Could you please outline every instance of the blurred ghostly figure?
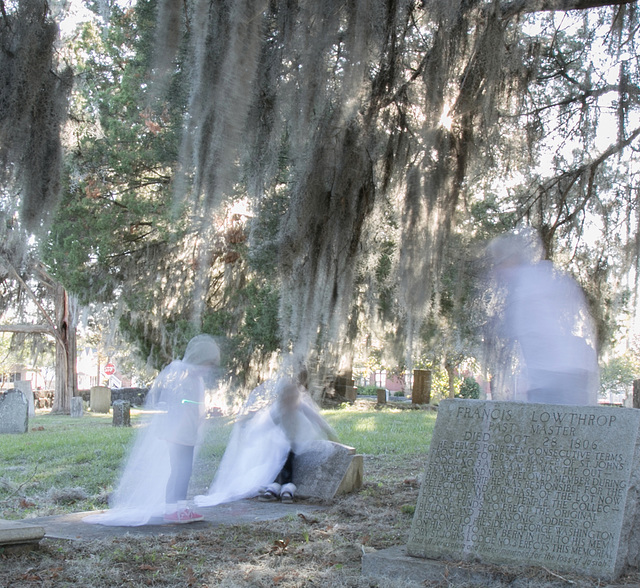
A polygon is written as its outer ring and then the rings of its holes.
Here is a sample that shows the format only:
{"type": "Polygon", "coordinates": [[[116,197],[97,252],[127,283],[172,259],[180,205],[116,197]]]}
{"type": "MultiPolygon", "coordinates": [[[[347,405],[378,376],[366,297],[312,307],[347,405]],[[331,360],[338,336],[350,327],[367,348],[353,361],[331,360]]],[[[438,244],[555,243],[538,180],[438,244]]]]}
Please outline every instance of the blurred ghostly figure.
{"type": "Polygon", "coordinates": [[[599,372],[591,322],[583,292],[572,278],[555,269],[551,262],[542,260],[542,246],[536,234],[506,234],[494,240],[488,248],[497,282],[505,291],[505,305],[500,332],[510,340],[519,344],[524,367],[523,373],[527,401],[554,404],[577,405],[596,405],[599,385],[599,372]]]}
{"type": "Polygon", "coordinates": [[[145,402],[145,409],[157,410],[150,419],[148,426],[143,427],[130,455],[117,489],[110,499],[110,510],[100,514],[84,517],[84,522],[115,526],[137,526],[146,524],[157,518],[167,523],[185,523],[194,522],[204,517],[187,507],[186,497],[193,464],[194,452],[199,440],[199,432],[205,416],[205,382],[215,373],[220,361],[220,354],[218,346],[213,338],[207,335],[200,335],[193,338],[188,345],[182,360],[175,360],[162,370],[152,385],[145,402]]]}
{"type": "Polygon", "coordinates": [[[321,439],[337,441],[337,435],[321,416],[318,409],[302,384],[289,377],[282,377],[266,382],[251,392],[246,404],[244,413],[235,424],[226,450],[207,495],[195,496],[195,503],[200,506],[209,506],[260,495],[265,499],[292,502],[296,489],[293,479],[293,461],[296,453],[304,452],[306,443],[321,439]]]}

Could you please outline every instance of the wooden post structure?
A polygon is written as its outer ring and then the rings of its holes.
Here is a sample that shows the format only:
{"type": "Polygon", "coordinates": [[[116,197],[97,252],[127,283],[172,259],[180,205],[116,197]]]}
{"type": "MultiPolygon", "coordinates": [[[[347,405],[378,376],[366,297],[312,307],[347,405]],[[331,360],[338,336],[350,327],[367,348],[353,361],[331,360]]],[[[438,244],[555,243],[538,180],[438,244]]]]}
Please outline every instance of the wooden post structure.
{"type": "Polygon", "coordinates": [[[432,381],[432,374],[431,370],[414,370],[414,377],[412,393],[412,404],[427,404],[430,402],[432,381]]]}

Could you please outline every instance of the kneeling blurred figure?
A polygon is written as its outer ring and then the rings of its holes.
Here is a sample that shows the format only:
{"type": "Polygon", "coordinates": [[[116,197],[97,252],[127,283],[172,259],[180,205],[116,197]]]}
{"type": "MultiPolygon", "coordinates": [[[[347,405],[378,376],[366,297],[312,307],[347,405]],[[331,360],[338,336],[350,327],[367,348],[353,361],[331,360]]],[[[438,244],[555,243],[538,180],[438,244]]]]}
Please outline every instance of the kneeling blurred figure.
{"type": "Polygon", "coordinates": [[[324,419],[303,385],[305,378],[303,371],[297,382],[287,375],[273,380],[269,380],[252,391],[245,405],[244,413],[239,417],[233,429],[231,437],[207,495],[196,496],[198,506],[208,506],[256,496],[261,500],[292,502],[296,491],[293,468],[295,455],[304,451],[306,444],[320,439],[337,441],[337,435],[324,419]]]}

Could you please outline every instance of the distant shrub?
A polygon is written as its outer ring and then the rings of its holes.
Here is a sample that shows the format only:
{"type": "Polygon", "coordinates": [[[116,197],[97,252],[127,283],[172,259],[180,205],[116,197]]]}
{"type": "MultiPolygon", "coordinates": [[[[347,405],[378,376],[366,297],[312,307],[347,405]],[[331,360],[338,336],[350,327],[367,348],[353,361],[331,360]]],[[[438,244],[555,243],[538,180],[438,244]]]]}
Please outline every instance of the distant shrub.
{"type": "Polygon", "coordinates": [[[458,396],[459,397],[463,398],[478,399],[480,394],[480,387],[473,377],[466,377],[463,381],[460,386],[460,390],[458,396]]]}
{"type": "Polygon", "coordinates": [[[378,387],[374,385],[366,385],[368,386],[363,386],[358,388],[357,393],[360,395],[372,396],[376,396],[377,394],[378,387]]]}

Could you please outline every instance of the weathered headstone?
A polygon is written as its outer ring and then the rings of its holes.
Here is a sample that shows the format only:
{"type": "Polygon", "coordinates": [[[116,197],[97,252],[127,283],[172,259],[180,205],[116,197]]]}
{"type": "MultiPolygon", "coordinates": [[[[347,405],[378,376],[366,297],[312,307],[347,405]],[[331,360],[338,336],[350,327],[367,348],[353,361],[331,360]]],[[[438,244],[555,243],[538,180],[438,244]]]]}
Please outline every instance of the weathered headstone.
{"type": "Polygon", "coordinates": [[[386,389],[382,388],[378,388],[376,389],[377,399],[377,403],[380,404],[384,404],[387,402],[388,398],[388,393],[386,389]]]}
{"type": "Polygon", "coordinates": [[[109,413],[111,405],[111,391],[109,387],[103,386],[93,386],[90,390],[90,410],[95,413],[109,413]]]}
{"type": "Polygon", "coordinates": [[[0,434],[7,433],[25,433],[28,431],[29,407],[28,402],[21,390],[11,389],[0,395],[0,434]]]}
{"type": "Polygon", "coordinates": [[[293,481],[297,487],[296,494],[301,497],[309,497],[330,500],[336,496],[357,490],[362,486],[363,472],[363,456],[356,454],[354,448],[329,441],[318,441],[308,444],[304,452],[295,455],[293,466],[293,481]]]}
{"type": "Polygon", "coordinates": [[[431,397],[432,375],[431,370],[413,370],[414,377],[412,389],[412,404],[429,404],[431,397]]]}
{"type": "Polygon", "coordinates": [[[14,382],[14,388],[21,391],[24,395],[28,403],[29,416],[30,418],[35,416],[35,410],[34,395],[31,381],[27,380],[23,380],[14,382]]]}
{"type": "Polygon", "coordinates": [[[76,396],[71,398],[70,409],[70,416],[73,418],[79,418],[83,416],[83,400],[81,396],[76,396]]]}
{"type": "Polygon", "coordinates": [[[640,514],[638,508],[640,473],[640,411],[611,407],[587,407],[450,399],[441,401],[406,552],[415,557],[489,563],[538,565],[551,569],[588,575],[608,580],[617,578],[627,566],[637,567],[640,562],[640,514]]]}
{"type": "Polygon", "coordinates": [[[131,426],[130,417],[130,402],[123,400],[117,400],[112,403],[113,416],[113,420],[112,422],[113,426],[131,426]]]}

